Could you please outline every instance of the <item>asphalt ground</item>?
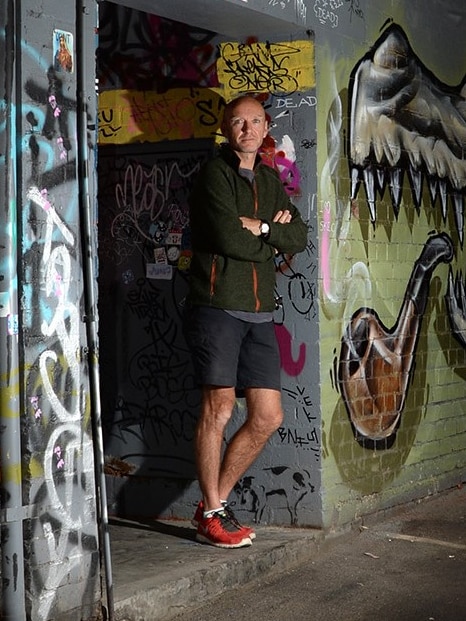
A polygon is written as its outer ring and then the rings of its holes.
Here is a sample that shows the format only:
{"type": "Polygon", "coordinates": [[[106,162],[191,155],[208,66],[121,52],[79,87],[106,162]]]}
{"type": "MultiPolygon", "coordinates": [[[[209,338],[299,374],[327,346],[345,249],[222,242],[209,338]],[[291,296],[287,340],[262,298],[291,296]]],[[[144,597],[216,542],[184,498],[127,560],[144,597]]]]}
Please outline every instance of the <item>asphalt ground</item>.
{"type": "Polygon", "coordinates": [[[188,522],[172,522],[112,520],[110,528],[115,621],[205,621],[216,619],[286,621],[466,621],[466,487],[459,487],[385,513],[367,517],[354,523],[351,528],[337,533],[295,528],[257,527],[253,546],[237,550],[224,550],[197,543],[194,538],[195,532],[188,522]]]}

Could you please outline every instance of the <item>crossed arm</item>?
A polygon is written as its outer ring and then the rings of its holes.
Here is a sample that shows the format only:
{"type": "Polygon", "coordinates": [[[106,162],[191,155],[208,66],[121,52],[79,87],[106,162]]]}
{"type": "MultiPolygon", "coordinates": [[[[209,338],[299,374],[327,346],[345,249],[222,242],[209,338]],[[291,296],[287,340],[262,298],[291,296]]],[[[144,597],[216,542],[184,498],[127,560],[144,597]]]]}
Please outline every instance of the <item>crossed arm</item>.
{"type": "MultiPolygon", "coordinates": [[[[247,229],[256,236],[260,236],[260,230],[261,220],[256,218],[251,218],[244,216],[238,218],[241,220],[243,228],[247,229]]],[[[275,215],[272,222],[283,224],[288,224],[291,220],[291,214],[289,210],[279,210],[275,215]]]]}

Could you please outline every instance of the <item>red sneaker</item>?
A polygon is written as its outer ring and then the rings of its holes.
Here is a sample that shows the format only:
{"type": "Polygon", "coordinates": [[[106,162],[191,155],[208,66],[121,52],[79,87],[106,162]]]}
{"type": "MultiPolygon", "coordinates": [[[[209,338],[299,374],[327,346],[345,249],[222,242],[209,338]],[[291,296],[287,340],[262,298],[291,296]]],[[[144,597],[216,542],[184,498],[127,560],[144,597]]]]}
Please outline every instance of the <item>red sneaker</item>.
{"type": "Polygon", "coordinates": [[[198,527],[199,523],[203,518],[203,509],[204,507],[202,499],[198,504],[194,515],[192,519],[191,520],[191,524],[196,528],[198,527]]]}
{"type": "Polygon", "coordinates": [[[241,525],[241,524],[234,514],[233,510],[227,505],[225,504],[224,509],[228,517],[233,524],[239,529],[244,531],[248,535],[251,540],[255,539],[256,535],[255,531],[250,527],[241,525]]]}
{"type": "MultiPolygon", "coordinates": [[[[234,514],[232,510],[228,505],[224,505],[224,510],[232,523],[238,530],[242,530],[251,540],[255,539],[256,534],[252,528],[247,526],[243,526],[238,520],[234,514]]],[[[196,511],[191,521],[192,525],[197,528],[199,523],[203,519],[203,515],[204,507],[202,499],[198,504],[196,511]]]]}
{"type": "Polygon", "coordinates": [[[244,531],[238,529],[229,519],[224,510],[214,512],[207,517],[202,517],[198,524],[196,536],[196,540],[202,543],[206,543],[221,548],[239,548],[251,545],[251,540],[249,536],[245,535],[244,531]]]}

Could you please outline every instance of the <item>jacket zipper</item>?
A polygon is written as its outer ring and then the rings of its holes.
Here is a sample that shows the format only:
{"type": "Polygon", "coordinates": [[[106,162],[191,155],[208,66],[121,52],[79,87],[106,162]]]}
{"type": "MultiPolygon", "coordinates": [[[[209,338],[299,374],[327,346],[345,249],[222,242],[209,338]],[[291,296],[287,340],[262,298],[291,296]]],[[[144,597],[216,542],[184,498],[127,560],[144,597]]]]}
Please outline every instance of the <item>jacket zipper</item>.
{"type": "Polygon", "coordinates": [[[210,275],[210,291],[209,293],[211,302],[214,295],[215,289],[216,274],[217,254],[214,254],[212,259],[210,275]]]}
{"type": "MultiPolygon", "coordinates": [[[[261,304],[258,294],[258,280],[256,267],[254,263],[251,263],[252,269],[253,285],[253,289],[255,301],[255,312],[258,312],[260,310],[261,304]]],[[[254,216],[257,216],[258,210],[258,201],[257,194],[256,181],[254,177],[252,184],[253,193],[254,201],[254,216]]]]}
{"type": "Polygon", "coordinates": [[[255,301],[255,312],[259,312],[261,305],[260,300],[258,296],[258,281],[256,267],[254,263],[252,263],[252,268],[253,286],[255,301]]]}

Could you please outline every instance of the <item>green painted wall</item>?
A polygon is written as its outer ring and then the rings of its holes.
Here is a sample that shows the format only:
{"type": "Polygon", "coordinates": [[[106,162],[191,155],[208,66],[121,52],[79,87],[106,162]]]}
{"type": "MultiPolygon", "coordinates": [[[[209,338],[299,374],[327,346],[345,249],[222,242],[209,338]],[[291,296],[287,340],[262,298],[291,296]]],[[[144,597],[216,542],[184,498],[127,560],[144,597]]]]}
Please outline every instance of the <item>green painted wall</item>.
{"type": "Polygon", "coordinates": [[[323,525],[328,526],[344,523],[366,513],[391,507],[464,481],[466,470],[466,363],[464,321],[463,189],[466,183],[461,162],[466,121],[459,86],[466,72],[462,37],[466,15],[455,2],[414,2],[339,2],[331,17],[323,14],[316,28],[319,240],[319,276],[323,479],[323,525]],[[392,433],[382,411],[384,407],[399,414],[399,421],[392,433]],[[340,346],[354,313],[361,311],[346,338],[347,350],[340,346]],[[409,173],[424,182],[418,199],[409,173]],[[360,179],[356,188],[352,185],[351,168],[355,165],[360,179]],[[350,361],[340,369],[344,382],[338,382],[338,369],[342,357],[350,361]],[[392,405],[394,386],[400,386],[398,402],[392,405]],[[365,193],[374,178],[374,195],[365,193]],[[407,320],[402,328],[397,321],[401,314],[407,320]],[[457,287],[449,287],[449,271],[457,287]],[[431,187],[437,187],[437,198],[432,198],[431,187]]]}

